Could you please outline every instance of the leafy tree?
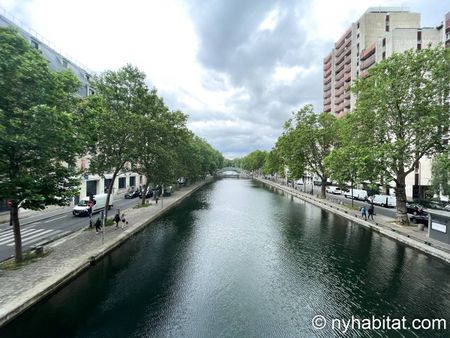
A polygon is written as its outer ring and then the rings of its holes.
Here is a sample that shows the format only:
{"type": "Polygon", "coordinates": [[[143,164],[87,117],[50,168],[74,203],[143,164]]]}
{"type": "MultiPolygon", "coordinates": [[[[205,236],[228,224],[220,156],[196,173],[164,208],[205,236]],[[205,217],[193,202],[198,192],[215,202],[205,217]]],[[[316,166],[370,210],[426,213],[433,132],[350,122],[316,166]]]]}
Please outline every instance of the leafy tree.
{"type": "Polygon", "coordinates": [[[433,159],[432,166],[432,188],[433,192],[439,196],[441,195],[448,196],[450,195],[450,154],[448,148],[444,153],[440,154],[433,159]]]}
{"type": "Polygon", "coordinates": [[[263,168],[263,173],[272,175],[273,174],[283,173],[284,168],[284,164],[282,159],[281,158],[277,149],[278,148],[274,148],[267,154],[263,168]]]}
{"type": "Polygon", "coordinates": [[[265,162],[268,152],[266,151],[256,150],[247,155],[243,158],[242,157],[241,164],[242,168],[249,171],[254,171],[261,170],[264,166],[265,162]]]}
{"type": "Polygon", "coordinates": [[[148,87],[145,83],[145,74],[130,64],[116,71],[107,71],[93,80],[93,85],[96,89],[96,95],[90,98],[91,103],[97,107],[85,116],[95,114],[87,124],[92,123],[95,131],[95,147],[91,153],[89,172],[103,176],[106,173],[113,173],[107,192],[107,197],[105,205],[104,220],[106,220],[110,197],[115,179],[120,172],[129,169],[137,148],[139,147],[138,134],[140,118],[146,114],[149,103],[148,87]]]}
{"type": "Polygon", "coordinates": [[[365,181],[375,182],[379,180],[379,175],[382,170],[379,163],[371,156],[370,145],[364,138],[355,139],[354,129],[354,124],[352,121],[353,114],[349,114],[344,117],[336,121],[336,127],[335,134],[339,145],[333,149],[329,155],[325,159],[325,164],[329,177],[343,187],[349,182],[358,183],[365,181]]]}
{"type": "Polygon", "coordinates": [[[337,145],[336,128],[337,121],[335,117],[327,113],[315,114],[312,105],[306,105],[295,114],[294,117],[286,122],[283,135],[279,137],[277,144],[291,172],[297,177],[301,177],[306,170],[315,174],[322,180],[321,197],[324,198],[326,193],[325,187],[328,177],[328,172],[325,163],[325,159],[330,153],[334,146],[337,145]]]}
{"type": "MultiPolygon", "coordinates": [[[[179,172],[180,164],[177,150],[187,132],[186,125],[187,116],[181,112],[170,112],[164,103],[162,99],[158,97],[154,89],[150,94],[149,104],[147,107],[147,113],[140,118],[138,137],[141,146],[136,148],[134,170],[146,176],[147,182],[143,189],[146,191],[151,181],[160,184],[167,184],[175,181],[179,172]]],[[[142,204],[145,204],[146,197],[144,193],[142,196],[142,204]]]]}
{"type": "Polygon", "coordinates": [[[409,173],[413,172],[417,162],[425,156],[432,156],[443,149],[442,136],[449,129],[450,117],[449,101],[450,89],[450,50],[439,47],[406,52],[401,54],[395,54],[384,61],[372,67],[367,78],[357,80],[354,89],[358,97],[355,111],[352,115],[355,144],[358,148],[358,140],[364,139],[367,152],[363,156],[369,156],[383,168],[382,174],[387,180],[395,182],[396,188],[397,210],[397,221],[401,224],[405,225],[409,224],[406,208],[405,178],[409,173]]]}
{"type": "Polygon", "coordinates": [[[15,243],[15,262],[22,262],[22,245],[18,212],[20,208],[36,210],[45,208],[46,205],[66,205],[78,190],[79,181],[76,177],[75,163],[76,155],[84,151],[84,139],[82,129],[76,128],[76,117],[73,113],[76,102],[76,93],[79,83],[75,76],[68,71],[62,72],[54,72],[49,69],[47,61],[24,39],[17,32],[10,29],[0,28],[0,198],[10,199],[15,243]]]}

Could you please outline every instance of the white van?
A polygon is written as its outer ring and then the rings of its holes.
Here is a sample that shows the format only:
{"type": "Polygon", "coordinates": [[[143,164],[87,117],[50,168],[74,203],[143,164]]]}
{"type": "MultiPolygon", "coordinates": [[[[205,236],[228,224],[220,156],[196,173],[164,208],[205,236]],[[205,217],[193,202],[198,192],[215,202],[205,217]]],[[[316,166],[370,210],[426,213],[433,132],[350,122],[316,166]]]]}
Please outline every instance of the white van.
{"type": "MultiPolygon", "coordinates": [[[[366,190],[360,189],[353,189],[353,198],[356,199],[361,200],[365,200],[368,198],[368,194],[366,190]]],[[[351,189],[349,190],[344,191],[344,196],[348,198],[352,198],[352,191],[351,189]]]]}
{"type": "Polygon", "coordinates": [[[374,195],[371,199],[373,204],[379,205],[385,207],[396,207],[396,198],[395,196],[385,195],[374,195]]]}
{"type": "Polygon", "coordinates": [[[326,192],[328,193],[337,194],[341,194],[341,189],[339,187],[333,186],[327,186],[326,188],[326,192]]]}
{"type": "MultiPolygon", "coordinates": [[[[76,216],[88,216],[89,214],[89,207],[88,205],[89,201],[89,197],[84,197],[86,198],[81,199],[79,203],[74,207],[73,211],[73,215],[76,216]]],[[[92,213],[95,213],[100,211],[104,209],[106,202],[107,194],[97,194],[99,195],[94,195],[93,198],[94,203],[92,207],[92,213]]],[[[109,204],[108,210],[109,208],[110,210],[113,206],[113,197],[111,194],[109,204]]]]}

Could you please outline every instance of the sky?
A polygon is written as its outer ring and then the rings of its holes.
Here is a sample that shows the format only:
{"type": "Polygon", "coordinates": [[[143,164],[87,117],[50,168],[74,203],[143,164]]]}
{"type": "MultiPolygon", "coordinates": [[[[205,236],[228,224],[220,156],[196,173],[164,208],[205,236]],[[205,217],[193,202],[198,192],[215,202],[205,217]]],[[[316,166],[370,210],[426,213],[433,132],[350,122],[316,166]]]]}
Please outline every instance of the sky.
{"type": "Polygon", "coordinates": [[[49,41],[61,51],[89,71],[97,73],[107,70],[116,70],[130,62],[147,74],[148,86],[155,87],[171,110],[181,110],[189,116],[188,127],[229,158],[241,157],[256,149],[270,150],[281,133],[283,124],[292,114],[306,104],[313,104],[316,113],[322,110],[322,75],[323,59],[331,50],[335,41],[371,6],[403,6],[422,15],[422,26],[434,27],[441,23],[446,12],[450,11],[450,0],[413,0],[401,1],[379,0],[282,0],[127,0],[0,0],[0,13],[2,8],[49,41]]]}

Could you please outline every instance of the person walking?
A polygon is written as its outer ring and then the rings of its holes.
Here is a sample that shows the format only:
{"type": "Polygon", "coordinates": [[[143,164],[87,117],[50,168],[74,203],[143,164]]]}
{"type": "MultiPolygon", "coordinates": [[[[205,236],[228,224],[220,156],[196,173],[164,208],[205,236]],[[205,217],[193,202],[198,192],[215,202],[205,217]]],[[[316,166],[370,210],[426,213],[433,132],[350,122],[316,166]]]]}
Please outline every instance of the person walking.
{"type": "Polygon", "coordinates": [[[121,228],[123,229],[125,225],[128,225],[128,222],[125,217],[125,216],[124,212],[121,217],[122,224],[121,228]]]}
{"type": "Polygon", "coordinates": [[[117,229],[121,220],[119,213],[116,213],[116,214],[113,220],[116,224],[116,227],[117,229]]]}
{"type": "Polygon", "coordinates": [[[97,218],[96,222],[95,223],[96,233],[98,233],[101,229],[101,222],[100,218],[97,218]]]}
{"type": "Polygon", "coordinates": [[[363,206],[362,205],[360,209],[361,217],[361,218],[365,218],[363,219],[367,220],[367,216],[365,207],[363,206]]]}
{"type": "Polygon", "coordinates": [[[368,219],[370,219],[374,220],[374,216],[373,218],[374,212],[374,208],[373,204],[370,204],[370,205],[368,209],[368,219]]]}

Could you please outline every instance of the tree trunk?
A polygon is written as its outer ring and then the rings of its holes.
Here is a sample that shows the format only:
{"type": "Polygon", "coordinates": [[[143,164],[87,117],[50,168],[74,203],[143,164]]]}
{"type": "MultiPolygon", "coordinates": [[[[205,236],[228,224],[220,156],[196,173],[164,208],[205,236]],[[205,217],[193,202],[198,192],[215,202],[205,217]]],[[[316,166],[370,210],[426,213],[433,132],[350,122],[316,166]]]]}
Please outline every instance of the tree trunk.
{"type": "Polygon", "coordinates": [[[396,201],[397,217],[397,221],[400,225],[407,226],[409,225],[409,219],[407,214],[406,201],[406,188],[405,179],[406,175],[404,173],[400,173],[397,175],[396,194],[396,201]]]}
{"type": "Polygon", "coordinates": [[[20,226],[18,213],[19,209],[17,203],[15,202],[14,201],[11,207],[13,209],[11,214],[13,227],[15,244],[15,262],[17,263],[21,263],[23,259],[22,250],[22,244],[20,226]]]}
{"type": "Polygon", "coordinates": [[[326,198],[326,188],[327,178],[325,175],[322,179],[321,188],[321,195],[320,197],[324,199],[326,198]]]}
{"type": "Polygon", "coordinates": [[[104,214],[102,222],[103,226],[103,230],[105,229],[108,212],[109,206],[110,198],[115,180],[118,173],[121,169],[123,167],[120,167],[115,170],[112,177],[110,185],[108,188],[107,198],[106,201],[104,209],[104,214]]]}

